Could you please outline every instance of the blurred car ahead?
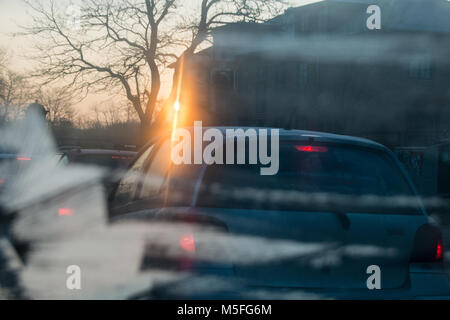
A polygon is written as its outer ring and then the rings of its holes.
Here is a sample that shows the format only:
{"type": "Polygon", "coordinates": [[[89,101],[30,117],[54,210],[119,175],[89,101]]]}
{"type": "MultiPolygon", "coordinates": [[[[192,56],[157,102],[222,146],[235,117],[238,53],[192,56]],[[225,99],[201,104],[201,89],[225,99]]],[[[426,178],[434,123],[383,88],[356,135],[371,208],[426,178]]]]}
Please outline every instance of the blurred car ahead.
{"type": "MultiPolygon", "coordinates": [[[[16,152],[9,151],[5,151],[0,149],[0,193],[2,188],[6,186],[7,182],[14,178],[15,175],[20,174],[21,170],[26,168],[33,163],[33,160],[42,159],[42,155],[21,155],[16,152]]],[[[52,160],[55,164],[60,165],[68,165],[68,155],[62,152],[57,152],[52,160]]]]}
{"type": "MultiPolygon", "coordinates": [[[[43,154],[35,154],[21,155],[16,152],[11,151],[7,152],[0,149],[0,195],[6,195],[2,193],[8,188],[23,174],[37,162],[42,161],[48,161],[57,166],[66,166],[68,163],[68,159],[67,155],[61,152],[57,152],[49,158],[44,158],[43,154]]],[[[8,225],[14,216],[10,211],[7,218],[8,225]]],[[[0,213],[0,221],[4,217],[0,213]]],[[[2,200],[8,201],[8,197],[2,200]]],[[[0,211],[2,211],[1,207],[0,211]]]]}
{"type": "MultiPolygon", "coordinates": [[[[68,164],[76,164],[96,166],[104,168],[115,174],[122,174],[122,171],[125,171],[136,156],[137,152],[118,150],[96,149],[83,149],[76,147],[61,147],[60,151],[67,160],[68,164]]],[[[106,179],[103,183],[106,194],[109,194],[114,186],[114,183],[112,183],[106,179]]]]}
{"type": "Polygon", "coordinates": [[[120,169],[126,169],[133,160],[137,154],[136,152],[117,150],[93,149],[83,149],[75,147],[69,148],[61,148],[59,152],[63,152],[67,156],[69,163],[75,163],[89,165],[94,165],[98,166],[105,167],[111,170],[120,169]]]}
{"type": "Polygon", "coordinates": [[[19,170],[25,166],[29,165],[33,159],[30,156],[20,155],[14,152],[2,150],[0,148],[0,194],[2,190],[6,185],[14,176],[19,170]]]}
{"type": "MultiPolygon", "coordinates": [[[[300,244],[334,244],[315,254],[284,258],[282,254],[278,260],[250,264],[244,263],[234,256],[229,263],[216,263],[210,260],[202,261],[202,250],[214,246],[213,239],[202,243],[201,234],[187,232],[175,237],[173,244],[181,251],[182,259],[165,256],[169,250],[151,244],[141,267],[188,271],[197,276],[211,273],[237,279],[242,286],[230,298],[249,297],[244,294],[251,288],[268,290],[272,292],[291,290],[314,293],[326,298],[367,299],[402,299],[440,297],[450,297],[450,287],[443,265],[443,249],[441,232],[428,216],[408,176],[393,153],[383,146],[365,139],[322,133],[294,130],[280,130],[280,170],[276,176],[260,176],[260,165],[174,165],[170,159],[171,145],[170,137],[153,142],[143,149],[110,196],[110,215],[113,223],[131,220],[149,223],[185,223],[211,226],[230,237],[260,237],[274,243],[281,241],[293,241],[300,244]],[[381,274],[381,290],[368,290],[368,266],[380,266],[381,274]]],[[[214,298],[217,296],[194,292],[195,284],[185,286],[183,290],[174,283],[143,294],[137,298],[214,298]]],[[[233,248],[213,254],[218,259],[233,248]]],[[[264,255],[275,253],[263,251],[264,255]]]]}

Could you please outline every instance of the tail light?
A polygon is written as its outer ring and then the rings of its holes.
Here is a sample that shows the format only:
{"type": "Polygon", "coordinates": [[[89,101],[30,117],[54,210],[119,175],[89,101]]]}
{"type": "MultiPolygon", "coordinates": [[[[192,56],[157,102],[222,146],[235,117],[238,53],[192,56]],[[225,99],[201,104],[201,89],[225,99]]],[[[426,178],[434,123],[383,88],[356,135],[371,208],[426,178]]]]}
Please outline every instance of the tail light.
{"type": "Polygon", "coordinates": [[[444,251],[441,231],[437,227],[428,224],[421,227],[416,233],[413,250],[411,258],[411,262],[441,262],[443,259],[444,251]]]}
{"type": "Polygon", "coordinates": [[[181,237],[179,243],[181,251],[182,251],[179,256],[176,260],[176,265],[178,270],[184,270],[182,271],[190,270],[197,264],[195,253],[196,249],[194,237],[192,233],[189,234],[181,237]]]}
{"type": "Polygon", "coordinates": [[[59,208],[58,211],[58,215],[61,216],[72,216],[73,212],[73,210],[69,208],[59,208]]]}
{"type": "Polygon", "coordinates": [[[194,239],[193,234],[188,234],[190,235],[183,236],[179,242],[181,248],[185,251],[191,253],[195,253],[195,243],[194,239]]]}
{"type": "Polygon", "coordinates": [[[328,148],[319,146],[296,146],[296,148],[298,151],[305,152],[309,152],[324,153],[328,151],[328,148]]]}
{"type": "Polygon", "coordinates": [[[172,242],[172,244],[162,243],[148,243],[146,247],[144,258],[142,262],[141,269],[147,269],[152,268],[170,270],[175,270],[179,271],[192,269],[196,262],[196,244],[194,238],[194,234],[190,232],[182,233],[179,237],[175,237],[177,242],[172,242]]]}
{"type": "Polygon", "coordinates": [[[147,243],[143,260],[141,265],[141,269],[159,269],[183,271],[190,271],[202,268],[223,266],[216,262],[212,262],[209,258],[205,260],[205,249],[211,244],[203,239],[202,234],[207,229],[208,232],[227,232],[226,226],[221,222],[214,218],[192,214],[185,215],[167,214],[163,220],[167,219],[171,222],[168,224],[169,228],[168,237],[169,243],[151,241],[147,243]],[[179,223],[184,226],[181,231],[175,228],[173,232],[170,230],[171,223],[175,226],[179,223]]]}
{"type": "Polygon", "coordinates": [[[443,247],[442,240],[439,240],[438,245],[437,243],[436,255],[436,259],[438,260],[442,260],[443,258],[443,247]]]}

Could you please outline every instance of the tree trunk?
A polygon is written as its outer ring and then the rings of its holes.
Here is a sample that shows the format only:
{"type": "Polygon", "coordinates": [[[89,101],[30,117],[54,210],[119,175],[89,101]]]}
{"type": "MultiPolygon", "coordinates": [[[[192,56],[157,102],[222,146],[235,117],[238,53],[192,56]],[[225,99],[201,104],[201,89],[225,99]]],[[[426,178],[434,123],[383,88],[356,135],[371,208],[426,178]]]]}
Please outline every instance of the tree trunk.
{"type": "Polygon", "coordinates": [[[140,126],[138,144],[139,144],[139,148],[143,147],[149,140],[150,138],[150,131],[152,131],[151,121],[145,120],[143,121],[141,121],[141,125],[140,126]]]}
{"type": "Polygon", "coordinates": [[[141,123],[138,142],[140,147],[142,147],[151,141],[159,136],[169,133],[171,128],[168,125],[166,118],[167,114],[166,113],[166,108],[163,108],[158,114],[153,122],[151,118],[147,117],[145,121],[141,121],[141,123]]]}

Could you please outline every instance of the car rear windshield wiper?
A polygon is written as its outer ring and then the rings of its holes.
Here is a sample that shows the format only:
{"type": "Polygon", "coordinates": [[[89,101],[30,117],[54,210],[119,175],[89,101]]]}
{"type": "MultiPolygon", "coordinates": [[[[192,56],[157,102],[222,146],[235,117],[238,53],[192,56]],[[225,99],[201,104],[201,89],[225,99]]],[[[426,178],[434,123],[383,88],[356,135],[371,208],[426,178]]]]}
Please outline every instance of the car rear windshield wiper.
{"type": "Polygon", "coordinates": [[[350,227],[351,222],[348,216],[345,212],[334,210],[330,212],[334,214],[335,214],[338,219],[340,222],[342,226],[345,230],[348,230],[350,227]]]}

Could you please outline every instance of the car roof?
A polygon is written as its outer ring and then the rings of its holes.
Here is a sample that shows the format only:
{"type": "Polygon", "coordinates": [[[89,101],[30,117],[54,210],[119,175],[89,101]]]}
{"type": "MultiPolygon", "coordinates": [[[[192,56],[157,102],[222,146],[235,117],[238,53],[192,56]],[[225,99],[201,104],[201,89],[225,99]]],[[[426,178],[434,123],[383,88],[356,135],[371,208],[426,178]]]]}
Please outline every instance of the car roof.
{"type": "Polygon", "coordinates": [[[71,149],[73,150],[69,150],[69,152],[73,152],[79,155],[119,155],[134,156],[138,153],[137,152],[118,150],[97,149],[71,149]]]}
{"type": "MultiPolygon", "coordinates": [[[[271,130],[279,130],[280,140],[292,140],[314,142],[339,143],[343,143],[353,145],[363,146],[375,148],[385,150],[389,150],[384,146],[374,141],[365,138],[321,132],[305,130],[275,128],[261,127],[202,127],[204,131],[211,128],[220,130],[225,137],[226,135],[226,130],[229,129],[235,129],[233,130],[241,129],[245,131],[249,129],[253,129],[257,131],[267,129],[269,135],[271,130]]],[[[192,131],[195,127],[185,127],[185,129],[192,131]]]]}
{"type": "Polygon", "coordinates": [[[17,154],[5,153],[0,153],[0,159],[13,159],[17,158],[18,155],[17,154]]]}

